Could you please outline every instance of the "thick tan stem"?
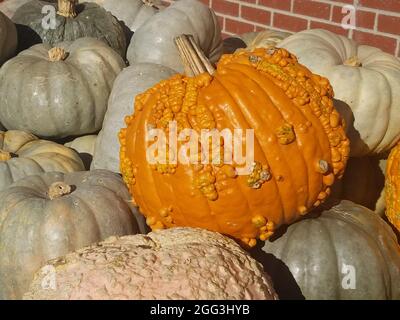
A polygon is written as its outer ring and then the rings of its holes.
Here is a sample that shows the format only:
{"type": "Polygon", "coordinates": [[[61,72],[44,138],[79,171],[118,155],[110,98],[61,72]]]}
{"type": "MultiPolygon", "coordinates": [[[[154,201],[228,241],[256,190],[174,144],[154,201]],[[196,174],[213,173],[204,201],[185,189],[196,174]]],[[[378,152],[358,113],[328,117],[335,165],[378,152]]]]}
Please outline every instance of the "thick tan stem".
{"type": "Polygon", "coordinates": [[[211,63],[199,47],[195,41],[192,35],[182,35],[175,38],[174,40],[179,52],[185,70],[185,74],[189,76],[196,76],[202,73],[209,73],[211,76],[215,71],[215,69],[211,63]]]}
{"type": "Polygon", "coordinates": [[[350,58],[346,60],[345,60],[343,64],[349,66],[357,67],[361,67],[362,65],[362,64],[358,57],[356,56],[354,56],[350,58]]]}
{"type": "Polygon", "coordinates": [[[11,153],[0,149],[0,162],[2,162],[10,160],[12,157],[11,153]]]}
{"type": "Polygon", "coordinates": [[[68,55],[68,54],[63,48],[55,47],[51,49],[48,52],[49,61],[55,62],[58,61],[62,61],[66,59],[68,55]]]}
{"type": "Polygon", "coordinates": [[[77,16],[76,9],[77,0],[58,0],[58,9],[57,14],[68,18],[73,18],[77,16]]]}
{"type": "Polygon", "coordinates": [[[48,191],[48,196],[51,200],[70,194],[72,190],[70,185],[69,185],[64,182],[56,182],[52,184],[51,184],[48,191]]]}

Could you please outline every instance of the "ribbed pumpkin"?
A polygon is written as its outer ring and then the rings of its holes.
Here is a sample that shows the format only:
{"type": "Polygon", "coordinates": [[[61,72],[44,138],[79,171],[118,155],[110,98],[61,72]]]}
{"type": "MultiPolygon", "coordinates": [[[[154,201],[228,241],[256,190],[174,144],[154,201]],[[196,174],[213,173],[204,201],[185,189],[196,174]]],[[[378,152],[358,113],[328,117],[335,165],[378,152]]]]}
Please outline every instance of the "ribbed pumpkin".
{"type": "Polygon", "coordinates": [[[157,64],[145,63],[138,63],[125,68],[118,76],[115,81],[109,98],[107,111],[104,119],[102,128],[97,139],[91,169],[106,169],[115,172],[119,172],[119,149],[118,134],[119,130],[124,124],[124,117],[131,114],[133,111],[134,100],[136,95],[143,92],[153,86],[160,81],[168,78],[177,72],[165,67],[157,64]]]}
{"type": "Polygon", "coordinates": [[[384,52],[380,49],[365,45],[359,45],[353,40],[326,30],[316,29],[299,32],[283,40],[278,46],[287,49],[298,57],[299,61],[315,73],[328,78],[334,90],[337,101],[335,105],[347,123],[347,134],[351,141],[351,156],[356,157],[370,155],[383,154],[392,148],[400,138],[400,59],[384,52]]]}
{"type": "Polygon", "coordinates": [[[366,208],[348,201],[343,201],[325,207],[322,213],[316,212],[316,217],[300,221],[288,227],[285,233],[276,238],[266,242],[262,249],[254,249],[253,255],[258,261],[263,263],[265,269],[271,276],[278,294],[283,299],[311,299],[334,300],[367,299],[396,300],[400,299],[400,248],[395,235],[386,222],[373,212],[366,208]]]}
{"type": "Polygon", "coordinates": [[[84,165],[79,156],[75,151],[64,146],[51,141],[41,140],[29,133],[15,130],[5,131],[7,132],[0,131],[0,190],[5,189],[14,182],[28,176],[52,171],[67,172],[81,171],[85,169],[84,165]]]}
{"type": "Polygon", "coordinates": [[[0,70],[0,120],[6,128],[28,131],[41,137],[52,138],[60,138],[94,133],[101,128],[107,106],[108,99],[114,80],[119,72],[126,66],[120,55],[102,41],[92,38],[81,38],[72,42],[62,42],[53,48],[47,44],[38,44],[22,52],[16,57],[4,64],[0,70]]]}
{"type": "MultiPolygon", "coordinates": [[[[252,52],[242,52],[222,57],[214,74],[203,73],[194,77],[187,77],[179,74],[158,84],[136,98],[134,114],[126,118],[127,128],[120,131],[121,151],[121,172],[142,213],[146,215],[148,225],[153,229],[180,226],[200,227],[226,234],[242,240],[246,245],[255,246],[257,237],[265,241],[281,224],[291,223],[321,203],[328,195],[335,179],[343,174],[349,150],[349,142],[345,135],[340,116],[333,107],[331,87],[326,79],[314,74],[298,63],[296,58],[284,49],[271,50],[259,49],[252,52]],[[254,162],[248,175],[237,175],[239,166],[236,162],[232,164],[161,164],[151,165],[146,159],[147,146],[146,133],[148,127],[165,130],[171,120],[176,120],[178,129],[189,128],[199,132],[204,129],[254,129],[254,162]]],[[[247,147],[243,142],[242,151],[247,147]]]]}
{"type": "Polygon", "coordinates": [[[400,231],[400,143],[391,151],[387,162],[386,175],[385,190],[386,198],[386,214],[390,222],[400,231]]]}
{"type": "Polygon", "coordinates": [[[34,36],[39,36],[42,41],[51,45],[65,41],[73,41],[79,38],[86,37],[91,37],[96,38],[105,42],[123,57],[125,57],[127,44],[123,28],[115,17],[104,9],[95,3],[84,3],[78,4],[76,0],[58,0],[56,4],[45,1],[32,0],[17,9],[12,19],[17,24],[25,26],[25,30],[20,33],[23,38],[21,42],[27,42],[25,46],[20,47],[24,49],[35,43],[30,43],[34,36]],[[54,6],[56,13],[56,23],[55,27],[43,28],[43,20],[46,15],[42,13],[45,6],[54,6]]]}
{"type": "Polygon", "coordinates": [[[179,72],[183,72],[183,67],[179,58],[179,54],[172,40],[181,34],[189,34],[193,35],[197,43],[212,62],[216,62],[220,58],[223,49],[221,35],[221,30],[216,16],[213,10],[199,1],[195,0],[181,0],[175,2],[167,8],[154,15],[149,19],[139,28],[135,32],[129,45],[127,53],[127,58],[130,64],[141,63],[153,63],[163,65],[179,72]]]}
{"type": "Polygon", "coordinates": [[[136,211],[130,206],[130,196],[121,178],[117,175],[104,170],[97,170],[88,172],[77,172],[66,174],[54,172],[30,176],[18,181],[7,189],[0,192],[0,299],[20,299],[32,280],[34,274],[47,260],[56,258],[75,250],[103,240],[114,235],[123,235],[136,234],[145,227],[140,216],[135,220],[136,211]]]}
{"type": "Polygon", "coordinates": [[[112,237],[101,243],[80,250],[49,262],[44,268],[37,273],[24,299],[45,300],[112,300],[127,299],[138,300],[205,300],[223,299],[232,300],[278,300],[268,275],[263,272],[262,267],[232,240],[219,234],[200,229],[182,228],[174,228],[169,230],[163,230],[143,235],[112,237]],[[46,279],[47,270],[53,270],[57,286],[45,288],[42,284],[46,279]]]}

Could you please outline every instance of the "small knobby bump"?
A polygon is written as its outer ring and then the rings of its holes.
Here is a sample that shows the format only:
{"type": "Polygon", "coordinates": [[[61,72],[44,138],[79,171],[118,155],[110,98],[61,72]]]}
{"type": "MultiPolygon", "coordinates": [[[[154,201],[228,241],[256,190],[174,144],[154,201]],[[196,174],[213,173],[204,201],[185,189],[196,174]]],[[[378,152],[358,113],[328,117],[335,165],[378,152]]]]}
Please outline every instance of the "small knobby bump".
{"type": "Polygon", "coordinates": [[[68,53],[62,48],[58,47],[54,47],[48,51],[48,60],[52,62],[63,61],[68,57],[68,53]]]}

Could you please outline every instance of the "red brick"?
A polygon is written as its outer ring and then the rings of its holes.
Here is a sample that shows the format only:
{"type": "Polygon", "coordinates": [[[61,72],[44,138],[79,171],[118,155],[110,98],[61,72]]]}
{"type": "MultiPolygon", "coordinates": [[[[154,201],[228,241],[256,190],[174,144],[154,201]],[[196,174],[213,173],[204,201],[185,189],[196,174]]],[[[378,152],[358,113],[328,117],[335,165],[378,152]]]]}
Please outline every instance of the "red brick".
{"type": "Polygon", "coordinates": [[[239,15],[239,5],[238,3],[234,3],[226,0],[216,0],[218,1],[213,0],[212,3],[212,7],[215,11],[223,14],[230,15],[236,17],[239,15]]]}
{"type": "Polygon", "coordinates": [[[293,12],[296,13],[300,14],[329,20],[330,16],[330,6],[329,4],[316,1],[304,0],[294,0],[293,12]]]}
{"type": "Polygon", "coordinates": [[[273,20],[273,26],[282,29],[297,32],[297,31],[301,31],[307,29],[308,21],[305,19],[300,18],[283,14],[278,13],[274,13],[273,20]]]}
{"type": "Polygon", "coordinates": [[[290,11],[291,7],[291,0],[259,0],[258,4],[265,6],[277,9],[283,10],[290,11]]]}
{"type": "Polygon", "coordinates": [[[316,28],[328,30],[337,34],[348,36],[349,32],[349,30],[344,29],[340,26],[330,24],[326,23],[322,23],[317,21],[311,21],[310,28],[313,29],[318,29],[316,28]]]}
{"type": "Polygon", "coordinates": [[[394,55],[397,43],[397,42],[395,38],[388,37],[386,36],[376,35],[356,30],[354,30],[353,37],[354,40],[361,44],[364,44],[380,48],[384,51],[394,55]]]}
{"type": "Polygon", "coordinates": [[[399,17],[384,15],[380,14],[378,17],[378,30],[382,32],[392,33],[393,34],[400,35],[400,19],[399,17]]]}
{"type": "Polygon", "coordinates": [[[271,13],[268,11],[257,8],[254,8],[246,6],[242,6],[241,9],[241,17],[245,19],[266,25],[270,25],[271,19],[271,13]]]}
{"type": "Polygon", "coordinates": [[[354,4],[354,0],[330,0],[333,2],[337,2],[349,4],[354,4]]]}
{"type": "Polygon", "coordinates": [[[233,36],[230,34],[229,34],[222,32],[221,35],[222,39],[225,39],[231,37],[233,36]]]}
{"type": "Polygon", "coordinates": [[[235,20],[227,18],[225,20],[225,26],[224,31],[236,34],[240,34],[254,31],[254,25],[248,23],[242,22],[235,20]]]}
{"type": "Polygon", "coordinates": [[[360,5],[363,6],[367,7],[372,8],[394,12],[400,12],[400,1],[398,0],[360,0],[360,5]]]}
{"type": "Polygon", "coordinates": [[[241,0],[241,2],[252,3],[256,3],[257,0],[241,0]]]}

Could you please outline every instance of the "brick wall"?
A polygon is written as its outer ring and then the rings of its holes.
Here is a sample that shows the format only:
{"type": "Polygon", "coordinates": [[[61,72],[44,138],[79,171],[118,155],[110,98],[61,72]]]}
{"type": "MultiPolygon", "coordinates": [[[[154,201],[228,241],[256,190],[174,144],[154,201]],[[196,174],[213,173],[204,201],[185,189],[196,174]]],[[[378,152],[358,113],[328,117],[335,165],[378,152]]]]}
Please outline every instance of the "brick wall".
{"type": "MultiPolygon", "coordinates": [[[[324,28],[339,34],[345,35],[363,44],[368,44],[382,49],[387,52],[400,56],[400,0],[199,0],[213,8],[218,16],[225,36],[233,35],[251,31],[260,31],[266,28],[294,32],[312,28],[324,28]],[[350,14],[348,10],[341,11],[345,5],[353,5],[355,9],[355,29],[346,29],[342,27],[342,19],[350,14]]],[[[175,0],[167,0],[164,2],[172,2],[175,0]]]]}

